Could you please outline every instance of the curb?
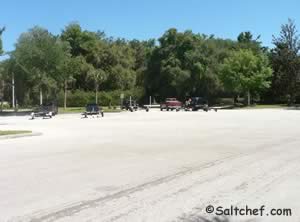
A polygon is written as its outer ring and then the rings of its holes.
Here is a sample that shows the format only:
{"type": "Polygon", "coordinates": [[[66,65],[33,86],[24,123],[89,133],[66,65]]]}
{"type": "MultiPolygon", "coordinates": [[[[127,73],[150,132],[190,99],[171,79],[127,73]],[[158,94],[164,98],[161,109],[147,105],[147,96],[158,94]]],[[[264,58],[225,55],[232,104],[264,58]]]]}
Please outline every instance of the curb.
{"type": "Polygon", "coordinates": [[[0,136],[0,140],[10,139],[14,139],[28,137],[40,136],[43,134],[41,133],[38,132],[34,133],[26,133],[22,134],[10,135],[0,136]]]}

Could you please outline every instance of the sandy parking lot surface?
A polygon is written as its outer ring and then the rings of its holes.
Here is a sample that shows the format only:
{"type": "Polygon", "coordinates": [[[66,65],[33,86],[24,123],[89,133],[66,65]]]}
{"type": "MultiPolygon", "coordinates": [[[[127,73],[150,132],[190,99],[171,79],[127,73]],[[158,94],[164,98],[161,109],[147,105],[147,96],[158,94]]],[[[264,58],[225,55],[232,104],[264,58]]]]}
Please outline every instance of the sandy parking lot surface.
{"type": "Polygon", "coordinates": [[[38,119],[31,121],[26,117],[0,117],[0,129],[20,129],[42,132],[42,136],[15,139],[0,140],[0,221],[89,221],[102,222],[111,221],[146,222],[173,221],[206,221],[200,218],[213,218],[204,211],[207,205],[222,206],[228,209],[231,205],[242,207],[246,205],[254,209],[266,205],[265,215],[272,208],[290,208],[293,216],[248,216],[232,217],[230,221],[278,221],[300,221],[300,111],[274,110],[235,110],[214,112],[161,112],[157,111],[129,113],[109,114],[99,119],[80,119],[79,115],[59,115],[51,120],[38,119]]]}

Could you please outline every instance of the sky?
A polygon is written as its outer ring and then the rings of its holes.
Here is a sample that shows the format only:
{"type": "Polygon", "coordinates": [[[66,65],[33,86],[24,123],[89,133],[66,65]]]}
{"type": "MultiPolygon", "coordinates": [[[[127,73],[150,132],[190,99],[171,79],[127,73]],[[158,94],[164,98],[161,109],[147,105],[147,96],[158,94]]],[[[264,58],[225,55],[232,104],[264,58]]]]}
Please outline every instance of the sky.
{"type": "Polygon", "coordinates": [[[6,30],[3,34],[2,38],[5,51],[10,51],[14,49],[14,45],[21,33],[25,32],[37,25],[46,28],[53,34],[58,34],[63,30],[65,26],[72,22],[77,22],[85,29],[92,31],[103,31],[109,36],[133,39],[145,40],[151,38],[159,38],[168,28],[176,28],[180,31],[191,30],[196,33],[213,34],[217,37],[235,39],[241,31],[250,31],[256,36],[261,34],[261,40],[265,46],[272,47],[272,35],[278,35],[280,31],[280,26],[287,22],[288,18],[294,19],[300,30],[300,0],[294,0],[210,0],[105,0],[20,0],[5,0],[1,2],[0,23],[0,27],[5,26],[6,30]]]}

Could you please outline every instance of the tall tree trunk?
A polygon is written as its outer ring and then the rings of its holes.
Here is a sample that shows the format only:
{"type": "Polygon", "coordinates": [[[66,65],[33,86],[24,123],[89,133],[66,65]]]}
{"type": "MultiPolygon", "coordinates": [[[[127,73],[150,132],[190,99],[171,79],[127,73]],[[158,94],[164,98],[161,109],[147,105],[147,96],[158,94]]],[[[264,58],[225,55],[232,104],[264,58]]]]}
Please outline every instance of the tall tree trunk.
{"type": "Polygon", "coordinates": [[[44,104],[43,103],[43,93],[41,87],[40,89],[40,105],[44,104]]]}
{"type": "Polygon", "coordinates": [[[98,87],[99,87],[97,83],[96,82],[95,91],[95,101],[97,105],[98,103],[98,87]]]}
{"type": "Polygon", "coordinates": [[[251,104],[251,95],[249,89],[247,92],[247,98],[248,102],[247,103],[249,107],[251,104]]]}
{"type": "Polygon", "coordinates": [[[65,80],[64,85],[64,108],[66,111],[67,105],[67,80],[65,80]]]}

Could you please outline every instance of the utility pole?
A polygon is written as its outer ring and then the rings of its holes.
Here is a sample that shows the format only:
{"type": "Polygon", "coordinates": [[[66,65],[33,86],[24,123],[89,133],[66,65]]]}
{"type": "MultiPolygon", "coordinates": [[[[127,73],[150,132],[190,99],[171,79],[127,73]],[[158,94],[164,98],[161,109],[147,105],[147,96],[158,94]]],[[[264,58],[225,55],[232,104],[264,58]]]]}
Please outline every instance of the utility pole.
{"type": "Polygon", "coordinates": [[[14,73],[12,73],[12,107],[15,108],[15,84],[14,73]]]}
{"type": "Polygon", "coordinates": [[[0,93],[1,101],[0,108],[0,112],[4,111],[3,110],[3,103],[4,97],[3,99],[4,95],[4,86],[5,88],[4,80],[1,80],[0,83],[1,87],[0,91],[1,89],[0,93]]]}

